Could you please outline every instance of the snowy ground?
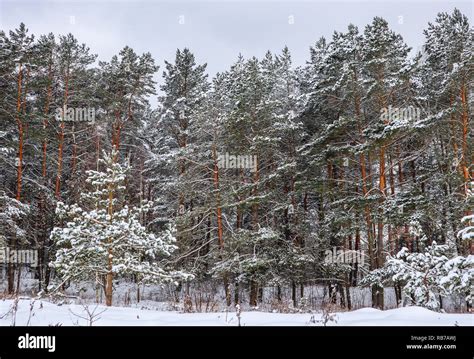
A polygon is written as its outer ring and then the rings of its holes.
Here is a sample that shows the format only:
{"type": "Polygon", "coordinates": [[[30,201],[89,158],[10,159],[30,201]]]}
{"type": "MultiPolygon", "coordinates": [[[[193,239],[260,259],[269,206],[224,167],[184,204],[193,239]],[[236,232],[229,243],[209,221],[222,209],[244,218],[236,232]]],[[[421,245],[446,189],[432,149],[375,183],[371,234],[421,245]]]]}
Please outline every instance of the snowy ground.
{"type": "MultiPolygon", "coordinates": [[[[196,326],[237,326],[237,318],[235,313],[183,313],[162,311],[146,310],[136,308],[116,307],[107,308],[103,306],[88,305],[89,310],[98,313],[102,312],[93,324],[95,326],[196,326]]],[[[336,313],[334,317],[337,322],[329,322],[328,325],[355,326],[474,326],[474,314],[452,314],[436,313],[420,307],[407,307],[383,311],[370,308],[365,308],[350,312],[344,312],[336,313]]],[[[83,306],[75,304],[59,305],[43,301],[37,301],[33,303],[29,300],[19,300],[17,312],[11,310],[14,304],[13,300],[2,300],[0,304],[0,326],[9,326],[14,324],[18,326],[45,326],[54,325],[71,326],[78,325],[85,326],[89,325],[88,316],[83,306]]],[[[241,313],[241,324],[245,326],[301,326],[324,325],[320,321],[322,317],[321,313],[311,314],[287,314],[252,311],[241,313]]]]}

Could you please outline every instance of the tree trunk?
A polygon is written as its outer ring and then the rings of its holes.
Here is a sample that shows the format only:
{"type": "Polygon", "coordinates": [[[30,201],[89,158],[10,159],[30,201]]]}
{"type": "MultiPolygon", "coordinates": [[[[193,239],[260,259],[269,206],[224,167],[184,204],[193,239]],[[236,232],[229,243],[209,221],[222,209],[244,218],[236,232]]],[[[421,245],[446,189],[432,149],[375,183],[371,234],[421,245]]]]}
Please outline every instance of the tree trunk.
{"type": "Polygon", "coordinates": [[[21,112],[22,94],[22,65],[20,62],[19,67],[19,71],[17,80],[18,88],[17,97],[16,120],[18,127],[19,142],[18,147],[18,152],[17,175],[17,189],[16,198],[18,201],[21,199],[22,179],[22,171],[23,149],[23,125],[22,120],[20,116],[21,112]]]}
{"type": "Polygon", "coordinates": [[[62,173],[63,155],[64,140],[65,120],[66,113],[67,109],[69,90],[69,65],[67,69],[65,81],[65,90],[63,103],[62,114],[62,120],[60,126],[59,140],[58,149],[58,165],[55,190],[55,195],[58,200],[60,199],[61,177],[62,173]]]}
{"type": "Polygon", "coordinates": [[[461,113],[462,121],[462,152],[461,163],[463,176],[465,184],[465,193],[467,196],[467,191],[470,180],[469,170],[468,167],[471,163],[470,164],[471,160],[468,156],[468,132],[469,128],[468,117],[469,119],[468,112],[468,107],[466,95],[466,86],[463,82],[460,93],[462,106],[462,115],[461,113]]]}
{"type": "Polygon", "coordinates": [[[43,128],[44,134],[42,150],[43,154],[42,163],[42,174],[44,180],[46,178],[47,162],[47,149],[48,137],[46,132],[48,124],[48,119],[50,103],[52,95],[52,54],[51,54],[49,66],[48,71],[48,84],[46,100],[44,110],[43,128]]]}
{"type": "Polygon", "coordinates": [[[292,297],[293,305],[296,309],[297,305],[296,288],[296,284],[293,280],[291,283],[292,293],[292,297]]]}
{"type": "Polygon", "coordinates": [[[107,269],[108,271],[106,277],[105,295],[106,299],[106,306],[112,306],[112,302],[113,284],[112,262],[112,256],[111,258],[112,252],[110,248],[109,247],[108,254],[108,265],[107,269]]]}
{"type": "Polygon", "coordinates": [[[399,284],[395,284],[394,287],[395,294],[396,298],[397,308],[401,303],[402,299],[401,286],[399,284]]]}
{"type": "Polygon", "coordinates": [[[277,285],[277,301],[281,303],[282,299],[282,295],[281,286],[279,285],[277,285]]]}
{"type": "MultiPolygon", "coordinates": [[[[469,188],[471,181],[469,170],[469,168],[472,164],[474,162],[472,156],[468,156],[468,141],[469,119],[468,111],[467,94],[466,86],[465,82],[463,82],[460,93],[462,106],[462,152],[461,163],[464,182],[464,194],[467,198],[469,192],[469,188]]],[[[474,242],[472,238],[467,241],[466,245],[463,249],[465,253],[474,254],[474,242]]],[[[471,215],[472,211],[469,210],[464,212],[465,216],[471,215]]]]}
{"type": "MultiPolygon", "coordinates": [[[[383,238],[384,232],[384,224],[382,218],[381,219],[383,212],[381,207],[379,213],[380,218],[378,221],[377,241],[376,262],[376,268],[382,268],[384,261],[384,242],[383,238]]],[[[381,201],[380,205],[382,205],[385,199],[386,191],[385,161],[385,146],[382,145],[380,150],[379,165],[379,187],[381,195],[381,201]]],[[[375,286],[376,294],[376,303],[374,303],[374,306],[382,310],[383,310],[384,306],[384,296],[383,287],[375,286]]]]}
{"type": "Polygon", "coordinates": [[[337,286],[338,292],[339,290],[340,300],[340,304],[341,308],[346,308],[345,295],[343,285],[340,283],[338,283],[337,286]]]}
{"type": "Polygon", "coordinates": [[[236,281],[234,285],[234,303],[235,305],[240,304],[239,287],[239,282],[236,281]]]}
{"type": "MultiPolygon", "coordinates": [[[[219,175],[219,170],[217,158],[216,146],[213,144],[213,153],[214,165],[213,174],[214,188],[216,192],[216,206],[217,228],[218,242],[220,253],[221,259],[224,246],[223,233],[222,212],[220,200],[219,175]]],[[[231,306],[231,297],[229,281],[228,275],[224,273],[224,286],[226,302],[227,306],[231,306]]]]}
{"type": "Polygon", "coordinates": [[[350,282],[347,277],[346,282],[346,287],[345,285],[346,294],[346,298],[347,308],[348,310],[352,310],[352,303],[350,291],[350,282]]]}
{"type": "Polygon", "coordinates": [[[257,307],[258,303],[257,301],[258,299],[258,290],[256,281],[252,280],[251,279],[250,286],[250,298],[249,302],[250,306],[255,307],[257,307]]]}
{"type": "MultiPolygon", "coordinates": [[[[373,271],[375,262],[374,255],[374,242],[372,234],[372,227],[370,211],[369,207],[366,204],[364,207],[364,215],[366,223],[367,229],[367,241],[369,261],[369,269],[373,271]]],[[[361,175],[362,183],[362,193],[365,199],[368,193],[367,182],[367,176],[365,156],[362,152],[359,156],[359,163],[361,175]]],[[[361,142],[366,142],[363,139],[363,128],[362,123],[361,112],[360,97],[356,90],[355,92],[354,103],[355,111],[358,123],[358,131],[361,138],[361,142]]],[[[355,84],[357,80],[357,74],[358,73],[354,72],[353,79],[355,84]]],[[[370,166],[370,160],[369,163],[370,166]]]]}
{"type": "Polygon", "coordinates": [[[63,155],[64,137],[64,126],[65,126],[64,122],[61,122],[60,127],[59,139],[58,150],[58,164],[56,180],[55,191],[55,195],[58,200],[60,199],[61,174],[62,174],[63,155]]]}
{"type": "MultiPolygon", "coordinates": [[[[111,246],[112,244],[112,238],[109,238],[108,240],[109,248],[108,246],[107,269],[106,281],[105,290],[106,303],[107,307],[112,305],[113,283],[113,274],[112,270],[113,266],[113,251],[111,246]]],[[[114,208],[113,210],[114,189],[112,184],[110,184],[108,190],[108,213],[110,220],[111,225],[113,222],[113,216],[114,208]]]]}
{"type": "MultiPolygon", "coordinates": [[[[16,120],[18,128],[19,144],[18,142],[17,173],[17,183],[16,200],[21,201],[22,181],[22,173],[23,151],[23,146],[24,130],[23,123],[21,118],[22,90],[22,63],[19,63],[19,70],[17,80],[18,91],[17,92],[16,117],[16,120]]],[[[15,271],[16,265],[10,260],[8,260],[7,274],[8,282],[8,293],[13,294],[15,290],[15,284],[14,286],[15,276],[15,271]]],[[[16,248],[16,239],[15,235],[12,239],[11,247],[14,249],[16,248]]]]}

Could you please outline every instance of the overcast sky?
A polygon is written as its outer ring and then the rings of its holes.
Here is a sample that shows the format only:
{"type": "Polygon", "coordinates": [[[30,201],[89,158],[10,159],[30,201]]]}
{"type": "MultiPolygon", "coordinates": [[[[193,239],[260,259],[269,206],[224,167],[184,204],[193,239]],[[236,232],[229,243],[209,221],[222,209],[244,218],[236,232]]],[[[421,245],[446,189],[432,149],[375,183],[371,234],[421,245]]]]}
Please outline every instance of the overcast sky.
{"type": "Polygon", "coordinates": [[[254,56],[262,57],[267,49],[278,53],[286,44],[290,49],[295,65],[303,65],[309,57],[309,46],[322,36],[330,37],[334,30],[344,31],[350,22],[362,29],[375,16],[382,16],[388,21],[392,29],[401,34],[409,46],[418,49],[423,42],[423,31],[429,21],[433,21],[437,13],[443,11],[451,12],[457,6],[473,22],[473,4],[472,0],[450,1],[381,1],[327,1],[309,0],[296,2],[288,1],[231,1],[227,0],[213,1],[200,1],[122,0],[76,1],[66,0],[46,1],[0,0],[0,29],[6,31],[16,27],[23,21],[34,35],[51,32],[58,34],[72,33],[82,42],[87,44],[100,60],[108,60],[127,44],[139,53],[150,51],[161,70],[164,60],[172,61],[177,48],[189,47],[196,56],[197,62],[208,62],[208,72],[211,76],[220,71],[226,70],[236,59],[240,52],[246,57],[254,56]]]}

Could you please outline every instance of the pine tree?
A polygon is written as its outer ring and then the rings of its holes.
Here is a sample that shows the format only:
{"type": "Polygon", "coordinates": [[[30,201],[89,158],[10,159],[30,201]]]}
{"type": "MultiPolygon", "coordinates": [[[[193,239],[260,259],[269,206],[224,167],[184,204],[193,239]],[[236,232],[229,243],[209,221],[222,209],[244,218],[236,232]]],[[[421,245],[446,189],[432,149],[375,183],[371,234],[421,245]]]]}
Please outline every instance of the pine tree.
{"type": "MultiPolygon", "coordinates": [[[[195,146],[196,138],[190,128],[195,127],[201,115],[209,86],[205,72],[206,64],[200,65],[196,64],[195,57],[188,48],[183,50],[177,50],[175,59],[173,63],[165,61],[165,69],[163,73],[164,83],[161,87],[163,95],[159,97],[159,108],[154,115],[154,122],[150,124],[150,134],[151,152],[146,164],[146,171],[149,175],[149,181],[153,191],[152,195],[156,204],[153,210],[157,225],[162,225],[167,222],[176,224],[177,232],[177,237],[182,259],[178,264],[192,270],[193,258],[200,253],[197,251],[206,236],[206,217],[209,213],[203,213],[203,205],[199,188],[202,175],[206,173],[202,157],[208,157],[209,152],[197,154],[195,146]]],[[[203,143],[207,139],[202,138],[203,143]]],[[[207,187],[205,192],[211,188],[207,187]]]]}
{"type": "MultiPolygon", "coordinates": [[[[61,197],[61,183],[64,183],[65,175],[63,170],[66,151],[65,133],[66,129],[66,124],[78,108],[82,108],[88,106],[84,93],[91,84],[89,76],[92,74],[87,67],[94,62],[97,56],[89,53],[89,48],[84,44],[80,44],[72,34],[59,37],[59,48],[57,56],[59,74],[56,85],[60,88],[60,93],[56,95],[61,97],[60,108],[56,109],[56,113],[59,120],[57,166],[55,186],[55,196],[58,201],[61,197]]],[[[72,140],[71,167],[73,174],[77,156],[76,149],[77,144],[75,133],[76,124],[73,120],[71,126],[72,140]]]]}
{"type": "MultiPolygon", "coordinates": [[[[21,202],[24,177],[23,173],[24,159],[25,129],[29,119],[26,112],[27,104],[27,96],[31,79],[31,74],[32,68],[31,59],[34,43],[34,35],[28,36],[28,30],[22,22],[17,30],[11,31],[7,37],[4,32],[0,32],[1,56],[1,62],[5,67],[3,76],[7,77],[7,82],[11,85],[5,89],[5,103],[3,108],[6,112],[8,124],[13,118],[17,131],[15,135],[17,141],[16,152],[16,156],[13,161],[16,171],[16,200],[21,202]],[[7,98],[12,100],[7,102],[7,98]],[[14,89],[15,93],[10,92],[14,89]]],[[[15,265],[12,263],[8,263],[8,292],[13,294],[14,288],[14,283],[15,265]]],[[[12,237],[9,244],[12,248],[16,248],[16,239],[12,237]]]]}
{"type": "MultiPolygon", "coordinates": [[[[472,277],[472,199],[469,185],[472,181],[472,130],[473,32],[466,16],[456,9],[450,13],[440,13],[424,32],[425,42],[421,52],[410,58],[405,41],[378,16],[361,32],[353,25],[327,39],[321,37],[310,49],[308,64],[295,69],[288,48],[277,54],[268,52],[261,58],[239,56],[234,64],[208,82],[205,64],[200,65],[188,49],[178,50],[173,62],[165,62],[158,107],[150,106],[149,97],[155,95],[157,65],[149,53],[139,55],[127,45],[108,62],[95,63],[96,56],[74,36],[30,35],[24,23],[11,33],[0,32],[0,217],[5,244],[40,250],[40,269],[34,273],[41,289],[47,289],[50,279],[96,281],[102,283],[108,304],[112,303],[113,279],[141,282],[177,281],[176,300],[183,290],[189,305],[192,286],[203,288],[212,282],[212,288],[223,287],[225,305],[238,304],[246,297],[255,308],[263,299],[265,287],[273,287],[279,308],[288,292],[295,307],[304,300],[307,283],[323,286],[329,301],[351,309],[351,286],[368,285],[372,290],[372,306],[383,308],[384,287],[394,286],[399,304],[404,290],[406,301],[441,310],[443,297],[464,297],[469,303],[472,277]],[[367,263],[325,263],[325,252],[334,249],[349,251],[358,250],[366,254],[367,263]],[[94,109],[94,122],[67,121],[77,108],[94,109]],[[181,272],[194,274],[194,284],[189,283],[181,272]],[[102,150],[108,153],[106,161],[100,160],[102,150]],[[45,266],[57,254],[53,267],[45,266]]],[[[21,287],[22,266],[9,265],[8,291],[21,287]]]]}
{"type": "Polygon", "coordinates": [[[64,226],[54,228],[51,234],[57,248],[56,258],[51,264],[61,278],[62,282],[70,280],[102,278],[100,284],[104,288],[107,306],[112,305],[113,279],[121,276],[134,274],[140,278],[139,283],[153,283],[172,282],[186,275],[168,271],[160,262],[163,257],[167,257],[176,249],[173,229],[169,228],[158,235],[148,231],[140,222],[141,213],[150,209],[149,204],[145,204],[141,207],[128,207],[121,196],[124,189],[127,169],[115,161],[116,153],[105,154],[99,163],[105,167],[100,171],[88,171],[87,183],[91,186],[90,192],[83,193],[83,207],[76,204],[69,205],[59,202],[55,213],[65,222],[64,226]]]}
{"type": "MultiPolygon", "coordinates": [[[[390,137],[390,131],[386,131],[391,124],[389,120],[380,115],[391,106],[396,106],[399,95],[406,85],[409,67],[406,59],[409,49],[401,37],[389,29],[387,21],[381,18],[376,17],[371,24],[366,26],[364,33],[363,48],[364,73],[368,87],[368,93],[367,100],[371,101],[366,106],[366,112],[371,122],[374,140],[378,142],[378,171],[379,207],[377,223],[377,234],[375,243],[376,249],[375,263],[378,268],[383,266],[385,255],[383,205],[388,194],[387,185],[387,159],[390,155],[387,143],[390,137]]],[[[384,304],[383,297],[383,288],[374,288],[374,306],[383,309],[384,304]]]]}

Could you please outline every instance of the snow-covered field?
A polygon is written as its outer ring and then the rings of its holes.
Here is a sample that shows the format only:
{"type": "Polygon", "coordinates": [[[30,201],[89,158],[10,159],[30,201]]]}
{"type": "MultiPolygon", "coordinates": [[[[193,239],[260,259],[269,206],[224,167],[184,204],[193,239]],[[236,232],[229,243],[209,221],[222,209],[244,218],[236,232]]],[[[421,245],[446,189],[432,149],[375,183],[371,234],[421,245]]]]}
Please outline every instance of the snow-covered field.
{"type": "MultiPolygon", "coordinates": [[[[238,322],[235,312],[205,313],[181,313],[169,311],[160,311],[121,307],[110,307],[89,305],[88,309],[100,315],[94,317],[94,326],[236,326],[238,322]]],[[[474,326],[474,314],[454,314],[436,313],[420,307],[406,307],[383,311],[370,308],[365,308],[350,312],[341,312],[333,314],[335,321],[328,322],[327,326],[455,326],[474,326]]],[[[47,326],[53,325],[71,326],[78,325],[85,326],[89,325],[88,315],[85,307],[77,304],[59,305],[44,301],[20,300],[16,311],[12,310],[14,300],[2,300],[0,304],[0,326],[16,325],[47,326]]],[[[287,314],[252,311],[241,313],[241,326],[303,326],[322,325],[322,313],[308,314],[287,314]]]]}

